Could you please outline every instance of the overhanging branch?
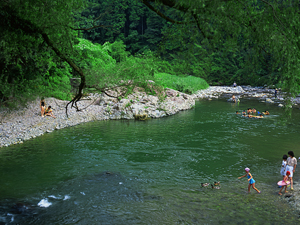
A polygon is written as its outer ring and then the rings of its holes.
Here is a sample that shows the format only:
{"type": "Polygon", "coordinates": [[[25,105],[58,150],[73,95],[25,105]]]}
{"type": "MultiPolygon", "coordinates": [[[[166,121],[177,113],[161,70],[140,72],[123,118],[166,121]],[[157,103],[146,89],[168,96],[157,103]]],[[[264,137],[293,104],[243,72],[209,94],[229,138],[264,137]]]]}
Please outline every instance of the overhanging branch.
{"type": "Polygon", "coordinates": [[[19,17],[8,5],[1,5],[0,9],[7,13],[5,17],[1,18],[11,27],[15,29],[19,29],[26,33],[26,34],[33,35],[41,35],[43,39],[47,44],[56,54],[59,57],[70,65],[79,75],[81,79],[81,83],[80,83],[78,92],[74,98],[66,105],[66,113],[68,117],[67,108],[70,103],[71,107],[75,107],[78,112],[77,102],[81,99],[82,95],[82,91],[85,86],[86,82],[85,76],[82,70],[68,57],[57,48],[53,42],[49,37],[47,33],[46,33],[40,28],[30,21],[19,17]]]}
{"type": "Polygon", "coordinates": [[[146,0],[142,0],[142,1],[149,9],[153,11],[161,17],[166,20],[174,24],[187,24],[184,22],[176,21],[168,17],[162,13],[157,9],[156,9],[146,0]]]}

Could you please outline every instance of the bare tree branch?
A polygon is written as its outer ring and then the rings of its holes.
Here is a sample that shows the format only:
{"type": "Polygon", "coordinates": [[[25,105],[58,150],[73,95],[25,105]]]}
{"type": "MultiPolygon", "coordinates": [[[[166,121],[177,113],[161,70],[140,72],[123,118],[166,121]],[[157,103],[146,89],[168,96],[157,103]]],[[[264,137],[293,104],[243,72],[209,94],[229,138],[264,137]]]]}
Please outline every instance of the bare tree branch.
{"type": "Polygon", "coordinates": [[[153,11],[161,17],[166,20],[174,24],[186,24],[186,22],[184,22],[176,21],[166,16],[157,9],[156,9],[146,0],[142,0],[142,1],[149,9],[153,11]]]}
{"type": "Polygon", "coordinates": [[[196,22],[197,26],[199,30],[202,34],[204,37],[204,38],[208,38],[207,37],[200,26],[200,23],[196,14],[194,12],[192,15],[194,18],[196,22]]]}

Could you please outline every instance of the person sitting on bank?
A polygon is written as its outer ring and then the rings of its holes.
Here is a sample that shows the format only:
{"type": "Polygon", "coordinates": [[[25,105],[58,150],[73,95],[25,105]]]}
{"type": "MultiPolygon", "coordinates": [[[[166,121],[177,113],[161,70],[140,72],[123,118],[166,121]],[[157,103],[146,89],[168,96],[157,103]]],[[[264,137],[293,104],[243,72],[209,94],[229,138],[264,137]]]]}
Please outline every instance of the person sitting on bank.
{"type": "Polygon", "coordinates": [[[42,98],[40,102],[41,116],[44,117],[46,107],[44,98],[42,98]]]}
{"type": "Polygon", "coordinates": [[[56,118],[53,113],[52,108],[51,110],[51,106],[47,106],[49,107],[45,110],[45,115],[48,116],[52,116],[50,117],[56,118]]]}

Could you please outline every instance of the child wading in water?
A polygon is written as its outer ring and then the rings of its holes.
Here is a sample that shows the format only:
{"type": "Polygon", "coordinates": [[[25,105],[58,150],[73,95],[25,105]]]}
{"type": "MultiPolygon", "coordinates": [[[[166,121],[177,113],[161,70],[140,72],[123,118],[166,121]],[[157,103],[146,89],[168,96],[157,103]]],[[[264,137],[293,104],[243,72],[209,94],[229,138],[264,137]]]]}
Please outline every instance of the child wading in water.
{"type": "Polygon", "coordinates": [[[253,186],[251,187],[259,193],[262,193],[256,188],[255,187],[255,181],[252,176],[250,172],[249,173],[250,169],[249,168],[245,168],[245,170],[246,174],[238,178],[239,179],[243,177],[247,176],[249,182],[248,189],[248,193],[250,193],[250,187],[253,186]]]}
{"type": "Polygon", "coordinates": [[[282,195],[281,192],[284,187],[285,187],[285,192],[283,193],[287,193],[286,188],[287,190],[287,186],[290,182],[288,181],[290,173],[291,172],[287,171],[285,177],[284,175],[283,181],[279,181],[278,184],[280,184],[281,188],[278,194],[281,195],[282,195]]]}
{"type": "Polygon", "coordinates": [[[286,175],[286,171],[285,173],[287,162],[287,157],[288,159],[287,155],[283,155],[283,159],[280,173],[283,177],[283,179],[286,175]]]}

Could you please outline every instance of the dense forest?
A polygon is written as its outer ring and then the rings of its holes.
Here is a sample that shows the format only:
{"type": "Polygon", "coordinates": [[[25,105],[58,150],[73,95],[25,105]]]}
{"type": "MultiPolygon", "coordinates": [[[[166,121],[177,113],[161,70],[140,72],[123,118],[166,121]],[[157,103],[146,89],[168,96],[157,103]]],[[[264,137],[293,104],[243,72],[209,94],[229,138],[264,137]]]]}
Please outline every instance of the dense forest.
{"type": "MultiPolygon", "coordinates": [[[[190,94],[198,89],[205,88],[209,85],[231,85],[234,81],[241,85],[274,85],[288,91],[292,96],[299,92],[300,80],[299,62],[300,44],[300,6],[299,1],[251,0],[226,1],[222,0],[66,0],[35,0],[0,0],[0,9],[1,18],[0,25],[0,105],[11,105],[17,101],[40,96],[51,96],[62,99],[73,99],[73,103],[80,99],[84,91],[102,91],[117,86],[125,86],[128,93],[135,85],[149,89],[148,80],[153,80],[158,87],[170,87],[190,94]],[[77,94],[71,94],[70,78],[82,78],[77,94]]],[[[150,87],[149,92],[153,92],[150,87]]]]}

